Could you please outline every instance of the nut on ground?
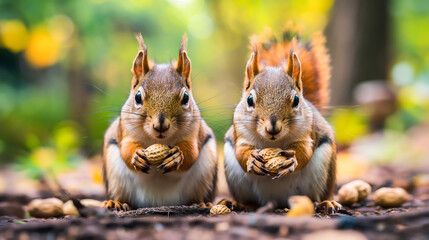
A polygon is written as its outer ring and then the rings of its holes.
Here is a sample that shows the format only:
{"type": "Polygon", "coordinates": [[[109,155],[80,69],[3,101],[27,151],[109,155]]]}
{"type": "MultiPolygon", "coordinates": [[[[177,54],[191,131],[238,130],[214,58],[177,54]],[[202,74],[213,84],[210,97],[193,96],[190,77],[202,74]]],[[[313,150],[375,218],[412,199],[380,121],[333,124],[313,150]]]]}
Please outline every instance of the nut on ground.
{"type": "Polygon", "coordinates": [[[358,202],[358,193],[357,189],[353,186],[348,185],[346,184],[341,187],[338,192],[338,199],[341,204],[346,205],[351,205],[354,203],[358,202]]]}
{"type": "Polygon", "coordinates": [[[365,200],[371,192],[371,186],[367,183],[364,181],[360,180],[356,180],[345,184],[339,189],[338,193],[339,201],[341,204],[348,205],[365,200]]]}
{"type": "Polygon", "coordinates": [[[56,198],[50,198],[46,199],[35,199],[30,202],[27,206],[28,211],[32,217],[43,218],[58,217],[63,216],[63,209],[62,211],[63,202],[60,200],[56,198]]]}
{"type": "Polygon", "coordinates": [[[367,183],[365,181],[359,180],[354,180],[356,181],[352,181],[350,184],[354,185],[354,186],[358,192],[358,201],[362,201],[364,200],[368,197],[371,192],[371,186],[367,183]]]}
{"type": "Polygon", "coordinates": [[[210,210],[210,216],[226,215],[231,213],[231,211],[227,206],[223,205],[217,205],[213,206],[210,210]]]}
{"type": "MultiPolygon", "coordinates": [[[[78,212],[71,199],[63,204],[62,208],[64,215],[66,215],[79,216],[79,212],[78,212]]],[[[88,207],[100,207],[102,206],[102,202],[94,199],[83,199],[79,201],[81,202],[83,206],[88,207]]]]}
{"type": "Polygon", "coordinates": [[[145,149],[145,154],[147,158],[147,162],[152,165],[159,165],[164,159],[170,150],[170,147],[166,145],[160,144],[154,144],[145,149]]]}
{"type": "Polygon", "coordinates": [[[386,208],[393,207],[398,207],[409,200],[409,196],[407,192],[404,189],[400,188],[392,188],[385,187],[378,189],[374,194],[374,199],[377,205],[379,205],[386,208]]]}

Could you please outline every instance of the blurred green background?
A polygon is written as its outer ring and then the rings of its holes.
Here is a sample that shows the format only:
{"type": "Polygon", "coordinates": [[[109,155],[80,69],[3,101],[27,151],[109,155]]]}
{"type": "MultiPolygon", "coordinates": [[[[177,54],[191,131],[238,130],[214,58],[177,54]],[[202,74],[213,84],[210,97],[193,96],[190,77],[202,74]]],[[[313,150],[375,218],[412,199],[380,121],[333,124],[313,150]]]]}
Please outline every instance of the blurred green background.
{"type": "Polygon", "coordinates": [[[148,48],[149,58],[161,63],[176,59],[183,32],[188,32],[188,52],[192,62],[193,92],[204,116],[220,142],[231,121],[233,108],[240,98],[244,69],[249,56],[248,39],[251,34],[262,34],[267,26],[278,32],[289,19],[303,28],[304,37],[316,31],[325,31],[333,61],[332,106],[327,111],[329,120],[335,127],[340,149],[347,148],[354,142],[373,133],[382,133],[383,145],[374,160],[388,160],[396,157],[390,150],[402,145],[408,129],[429,123],[429,2],[424,0],[342,1],[325,0],[315,1],[263,1],[143,0],[122,1],[100,0],[86,0],[64,1],[0,0],[0,164],[18,163],[18,168],[28,170],[32,176],[37,176],[40,168],[59,170],[73,166],[81,160],[101,153],[103,133],[116,116],[128,94],[131,77],[130,68],[138,47],[133,33],[141,32],[148,48]]]}

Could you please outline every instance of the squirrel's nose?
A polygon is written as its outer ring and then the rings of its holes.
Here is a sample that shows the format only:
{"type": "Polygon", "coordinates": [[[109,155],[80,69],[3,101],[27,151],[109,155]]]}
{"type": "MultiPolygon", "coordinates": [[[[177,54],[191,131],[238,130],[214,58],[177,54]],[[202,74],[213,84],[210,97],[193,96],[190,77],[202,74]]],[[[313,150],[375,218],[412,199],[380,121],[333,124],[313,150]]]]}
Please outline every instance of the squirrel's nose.
{"type": "Polygon", "coordinates": [[[267,128],[265,128],[266,132],[273,136],[277,135],[281,130],[281,128],[276,128],[276,126],[272,126],[267,128]]]}
{"type": "Polygon", "coordinates": [[[162,114],[160,114],[158,118],[158,122],[154,123],[153,126],[154,130],[160,133],[162,133],[168,130],[170,126],[170,124],[165,122],[165,116],[162,114]]]}
{"type": "Polygon", "coordinates": [[[166,125],[162,124],[164,125],[153,125],[154,130],[160,133],[162,133],[168,130],[170,126],[171,125],[166,125]]]}
{"type": "Polygon", "coordinates": [[[271,116],[270,119],[270,124],[269,124],[265,127],[265,131],[269,134],[273,136],[277,135],[281,130],[282,129],[280,124],[278,122],[276,117],[275,116],[271,116]]]}

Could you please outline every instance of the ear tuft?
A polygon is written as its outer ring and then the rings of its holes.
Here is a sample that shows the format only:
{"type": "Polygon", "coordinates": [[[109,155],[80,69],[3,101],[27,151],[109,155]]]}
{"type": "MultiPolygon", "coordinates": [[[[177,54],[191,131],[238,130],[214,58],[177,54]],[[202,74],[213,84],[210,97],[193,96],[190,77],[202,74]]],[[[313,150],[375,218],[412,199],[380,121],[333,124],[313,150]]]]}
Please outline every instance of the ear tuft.
{"type": "Polygon", "coordinates": [[[139,49],[143,51],[146,51],[146,46],[144,42],[144,40],[141,34],[142,33],[136,33],[135,36],[139,43],[139,49]]]}
{"type": "Polygon", "coordinates": [[[186,51],[187,37],[186,33],[185,33],[182,38],[181,44],[179,50],[179,54],[176,69],[176,71],[184,77],[185,83],[185,84],[189,90],[191,87],[190,73],[191,71],[191,62],[188,56],[186,51]]]}
{"type": "Polygon", "coordinates": [[[302,89],[302,79],[301,81],[302,73],[302,68],[301,63],[296,52],[294,52],[294,45],[292,40],[292,44],[291,49],[289,53],[287,66],[283,65],[283,69],[294,81],[297,88],[301,91],[302,89]]]}
{"type": "Polygon", "coordinates": [[[132,84],[134,89],[137,85],[138,85],[140,80],[143,75],[147,73],[150,69],[149,67],[149,63],[147,53],[147,49],[142,36],[139,32],[137,35],[136,33],[136,39],[138,40],[139,44],[139,50],[137,55],[134,60],[132,69],[131,70],[134,76],[133,77],[133,82],[132,84]]]}
{"type": "Polygon", "coordinates": [[[285,71],[286,71],[288,75],[292,77],[293,76],[294,68],[294,56],[293,58],[294,52],[294,45],[292,40],[291,48],[289,52],[288,59],[287,67],[286,67],[285,71]]]}
{"type": "Polygon", "coordinates": [[[246,68],[246,75],[244,83],[244,89],[247,90],[249,89],[254,78],[260,71],[259,62],[258,49],[256,44],[252,44],[252,53],[250,58],[247,63],[246,68]]]}

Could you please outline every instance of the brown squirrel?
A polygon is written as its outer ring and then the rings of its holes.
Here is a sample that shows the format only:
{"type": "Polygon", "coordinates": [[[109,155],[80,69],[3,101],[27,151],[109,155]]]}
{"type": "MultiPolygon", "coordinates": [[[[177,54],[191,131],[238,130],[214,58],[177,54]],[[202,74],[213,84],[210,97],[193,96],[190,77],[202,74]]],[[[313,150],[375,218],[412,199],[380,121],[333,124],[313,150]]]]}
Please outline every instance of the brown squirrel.
{"type": "Polygon", "coordinates": [[[103,176],[106,192],[110,200],[104,202],[104,206],[111,209],[126,210],[131,208],[150,207],[166,205],[184,205],[212,201],[215,195],[217,176],[217,163],[216,142],[213,132],[202,118],[198,107],[192,95],[190,72],[191,72],[191,62],[185,49],[186,35],[182,39],[177,62],[162,64],[156,64],[148,60],[147,49],[140,33],[137,37],[140,47],[131,69],[133,75],[130,94],[122,108],[119,116],[110,126],[104,135],[103,158],[103,176]],[[155,143],[164,144],[170,146],[170,151],[160,165],[154,166],[148,164],[144,149],[155,143]]]}
{"type": "MultiPolygon", "coordinates": [[[[334,190],[336,173],[336,147],[333,129],[316,108],[322,108],[326,106],[329,100],[328,84],[330,77],[330,71],[329,56],[324,45],[325,39],[321,33],[313,34],[307,43],[302,41],[300,36],[293,30],[288,29],[283,32],[282,38],[257,36],[253,37],[251,43],[252,53],[246,67],[242,98],[234,111],[233,124],[227,132],[225,137],[224,156],[225,172],[230,190],[232,195],[238,203],[248,206],[262,206],[273,200],[280,207],[288,207],[288,197],[295,195],[305,195],[315,202],[331,199],[334,190]],[[267,148],[279,148],[283,150],[281,154],[286,160],[276,173],[268,172],[260,151],[267,148]]],[[[335,202],[325,201],[328,211],[338,210],[341,206],[335,202]]]]}

